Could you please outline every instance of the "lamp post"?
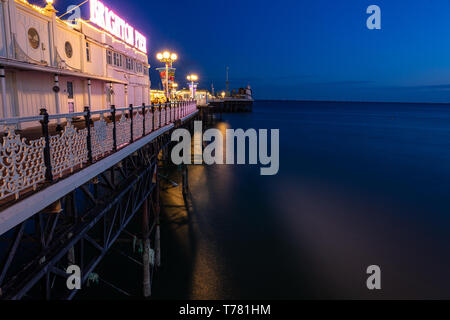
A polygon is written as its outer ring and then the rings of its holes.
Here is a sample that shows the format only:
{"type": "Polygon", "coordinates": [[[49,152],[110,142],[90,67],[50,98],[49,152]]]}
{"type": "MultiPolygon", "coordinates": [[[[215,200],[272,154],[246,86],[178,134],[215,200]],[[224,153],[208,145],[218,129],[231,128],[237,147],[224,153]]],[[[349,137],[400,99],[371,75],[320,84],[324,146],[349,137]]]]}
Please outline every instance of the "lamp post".
{"type": "Polygon", "coordinates": [[[176,53],[172,53],[168,51],[164,51],[163,53],[157,53],[157,56],[156,56],[158,60],[165,63],[165,93],[166,97],[169,101],[170,97],[169,86],[169,76],[168,71],[169,73],[169,68],[173,68],[172,67],[173,62],[177,60],[177,58],[178,58],[176,53]]]}
{"type": "Polygon", "coordinates": [[[191,98],[194,99],[195,97],[195,89],[198,83],[195,82],[198,80],[198,76],[194,74],[191,74],[187,76],[187,80],[189,81],[189,85],[191,90],[191,98]]]}

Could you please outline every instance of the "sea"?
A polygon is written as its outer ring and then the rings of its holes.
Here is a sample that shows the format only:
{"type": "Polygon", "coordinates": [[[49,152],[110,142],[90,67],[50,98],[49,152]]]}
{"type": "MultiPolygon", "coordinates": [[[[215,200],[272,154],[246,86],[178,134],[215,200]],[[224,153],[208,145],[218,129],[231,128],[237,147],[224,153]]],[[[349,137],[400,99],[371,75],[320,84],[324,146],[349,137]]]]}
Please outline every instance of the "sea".
{"type": "MultiPolygon", "coordinates": [[[[162,192],[161,267],[153,276],[152,299],[387,299],[450,298],[450,105],[434,104],[268,101],[255,101],[252,113],[223,114],[213,125],[222,131],[229,128],[279,129],[279,170],[276,175],[260,176],[260,165],[189,165],[190,210],[188,214],[180,204],[181,195],[178,188],[168,188],[162,192]],[[370,290],[367,285],[369,265],[379,267],[380,289],[370,290]]],[[[132,274],[136,281],[124,283],[129,292],[142,292],[138,278],[142,275],[136,271],[117,271],[116,274],[132,274]]],[[[177,182],[178,174],[175,169],[171,178],[177,182]]]]}

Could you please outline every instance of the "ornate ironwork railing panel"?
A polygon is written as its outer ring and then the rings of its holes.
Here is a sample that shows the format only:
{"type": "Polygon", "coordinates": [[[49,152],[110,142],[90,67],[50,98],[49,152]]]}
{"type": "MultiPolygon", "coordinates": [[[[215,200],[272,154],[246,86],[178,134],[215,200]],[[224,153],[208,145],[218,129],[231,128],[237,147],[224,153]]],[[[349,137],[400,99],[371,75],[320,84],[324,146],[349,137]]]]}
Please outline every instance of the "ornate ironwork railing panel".
{"type": "Polygon", "coordinates": [[[161,127],[163,127],[165,125],[166,121],[166,111],[164,107],[162,107],[160,111],[161,115],[161,127]]]}
{"type": "Polygon", "coordinates": [[[146,134],[150,133],[153,129],[153,120],[152,111],[150,110],[146,110],[145,117],[145,134],[146,134]]]}
{"type": "Polygon", "coordinates": [[[133,139],[135,140],[143,136],[143,117],[139,111],[138,111],[133,118],[133,123],[134,121],[133,128],[133,139]]]}
{"type": "Polygon", "coordinates": [[[126,116],[124,112],[123,112],[120,119],[116,124],[116,132],[117,148],[119,148],[130,142],[131,136],[130,126],[131,122],[126,116]]]}
{"type": "Polygon", "coordinates": [[[155,127],[154,128],[155,130],[159,128],[160,128],[160,120],[159,122],[160,116],[160,112],[158,107],[156,107],[155,110],[154,115],[155,119],[154,124],[155,127]]]}
{"type": "Polygon", "coordinates": [[[44,153],[43,153],[45,142],[44,138],[33,140],[27,143],[25,138],[21,138],[15,131],[15,127],[6,127],[6,135],[0,145],[0,172],[1,176],[0,185],[0,200],[14,195],[17,200],[20,192],[29,188],[36,189],[37,184],[45,180],[45,172],[46,168],[44,162],[44,153]]]}
{"type": "Polygon", "coordinates": [[[114,124],[112,122],[108,123],[105,120],[103,116],[102,116],[99,121],[94,122],[94,127],[90,130],[92,130],[91,134],[92,138],[92,155],[94,159],[98,159],[102,157],[113,150],[113,139],[114,141],[113,132],[113,128],[114,124]]]}
{"type": "Polygon", "coordinates": [[[61,135],[58,134],[50,137],[51,164],[53,176],[57,176],[62,177],[65,170],[70,170],[72,173],[74,168],[84,166],[82,165],[88,161],[88,150],[86,142],[87,140],[87,128],[83,129],[76,129],[69,119],[61,135]]]}

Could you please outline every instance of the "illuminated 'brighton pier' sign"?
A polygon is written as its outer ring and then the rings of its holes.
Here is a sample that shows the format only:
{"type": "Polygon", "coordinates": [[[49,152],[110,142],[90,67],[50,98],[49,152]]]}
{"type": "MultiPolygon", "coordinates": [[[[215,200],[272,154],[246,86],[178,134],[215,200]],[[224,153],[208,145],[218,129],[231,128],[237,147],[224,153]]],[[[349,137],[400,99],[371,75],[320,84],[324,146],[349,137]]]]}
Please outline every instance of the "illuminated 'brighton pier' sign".
{"type": "Polygon", "coordinates": [[[90,21],[108,32],[118,38],[124,41],[128,44],[132,46],[145,53],[147,52],[146,43],[146,38],[140,33],[101,2],[97,0],[90,0],[90,21]]]}

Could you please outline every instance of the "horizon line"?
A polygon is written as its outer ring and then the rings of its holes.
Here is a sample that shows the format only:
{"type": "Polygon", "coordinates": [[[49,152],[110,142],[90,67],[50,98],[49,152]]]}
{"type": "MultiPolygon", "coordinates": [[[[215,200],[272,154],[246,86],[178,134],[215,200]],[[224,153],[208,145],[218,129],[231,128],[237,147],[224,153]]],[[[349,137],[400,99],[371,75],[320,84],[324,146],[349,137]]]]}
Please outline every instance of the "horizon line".
{"type": "Polygon", "coordinates": [[[426,101],[421,102],[398,101],[374,101],[352,100],[323,100],[301,99],[254,99],[254,101],[261,101],[284,102],[314,102],[337,103],[380,103],[387,104],[391,103],[398,104],[434,104],[449,105],[450,101],[448,102],[424,102],[426,101]]]}

